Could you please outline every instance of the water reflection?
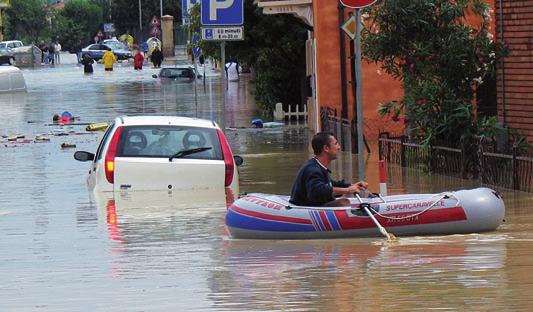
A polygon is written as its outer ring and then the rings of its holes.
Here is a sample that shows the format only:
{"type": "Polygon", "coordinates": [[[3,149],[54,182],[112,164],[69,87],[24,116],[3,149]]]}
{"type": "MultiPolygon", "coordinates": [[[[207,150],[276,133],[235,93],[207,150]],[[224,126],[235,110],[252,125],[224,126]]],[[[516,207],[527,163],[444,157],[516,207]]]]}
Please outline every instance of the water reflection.
{"type": "Polygon", "coordinates": [[[308,241],[264,241],[260,244],[231,240],[222,243],[224,257],[219,269],[213,272],[210,282],[213,292],[211,297],[218,307],[227,310],[249,310],[252,303],[255,310],[347,311],[378,308],[384,304],[389,308],[407,310],[443,304],[442,296],[450,297],[451,288],[455,300],[445,300],[449,309],[462,307],[462,299],[468,299],[478,291],[492,289],[482,296],[489,302],[500,296],[508,280],[501,270],[506,260],[506,245],[503,236],[494,235],[490,238],[472,235],[466,236],[432,237],[402,239],[398,244],[390,245],[375,241],[362,240],[308,241]],[[416,293],[422,284],[432,294],[427,296],[416,293]],[[414,298],[425,298],[419,302],[414,298]],[[386,298],[396,298],[393,302],[386,298]]]}

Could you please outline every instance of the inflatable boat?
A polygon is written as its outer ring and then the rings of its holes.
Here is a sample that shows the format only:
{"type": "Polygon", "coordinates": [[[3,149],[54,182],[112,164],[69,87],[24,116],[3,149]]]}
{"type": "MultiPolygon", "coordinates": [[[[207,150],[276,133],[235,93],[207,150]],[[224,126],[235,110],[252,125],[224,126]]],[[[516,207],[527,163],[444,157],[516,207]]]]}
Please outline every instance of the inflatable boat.
{"type": "Polygon", "coordinates": [[[404,236],[413,235],[457,234],[483,232],[495,230],[502,223],[505,213],[505,205],[499,193],[489,188],[477,188],[436,194],[412,194],[408,195],[376,196],[372,198],[350,198],[350,207],[308,207],[291,205],[288,196],[255,193],[246,195],[235,201],[228,209],[225,221],[232,238],[259,239],[293,239],[361,237],[381,236],[378,224],[394,235],[404,236]]]}

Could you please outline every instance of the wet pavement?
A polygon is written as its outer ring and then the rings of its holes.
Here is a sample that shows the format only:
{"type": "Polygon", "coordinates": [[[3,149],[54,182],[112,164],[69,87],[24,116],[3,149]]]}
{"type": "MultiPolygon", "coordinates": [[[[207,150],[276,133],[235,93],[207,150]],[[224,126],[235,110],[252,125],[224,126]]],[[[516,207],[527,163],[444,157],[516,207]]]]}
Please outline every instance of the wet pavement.
{"type": "MultiPolygon", "coordinates": [[[[245,163],[240,168],[241,192],[288,193],[294,174],[302,162],[309,157],[307,128],[294,124],[281,128],[255,130],[244,129],[258,114],[250,92],[251,84],[246,76],[238,83],[230,84],[225,109],[222,104],[220,82],[216,76],[210,76],[197,86],[197,100],[193,84],[160,81],[151,77],[158,70],[147,67],[142,71],[134,71],[131,65],[122,63],[109,73],[98,64],[93,75],[87,77],[75,63],[24,71],[28,87],[28,94],[0,94],[0,135],[6,136],[0,143],[0,234],[0,311],[326,311],[426,311],[430,309],[449,311],[527,311],[533,281],[532,264],[533,219],[530,214],[531,194],[501,190],[507,206],[506,222],[496,231],[480,234],[419,237],[403,237],[394,245],[380,238],[297,241],[255,241],[230,239],[224,225],[226,198],[223,191],[204,193],[160,192],[111,196],[90,193],[84,184],[89,165],[75,161],[72,156],[75,150],[95,151],[101,133],[86,133],[84,125],[50,126],[54,114],[68,111],[81,118],[77,123],[106,122],[121,114],[174,114],[214,119],[232,129],[226,131],[235,153],[244,157],[245,163]],[[34,141],[37,135],[48,137],[49,141],[34,141]],[[75,144],[77,148],[61,148],[62,143],[75,144]],[[25,136],[8,142],[7,136],[25,136]]],[[[475,182],[434,175],[429,177],[418,171],[390,166],[390,193],[436,192],[477,186],[475,182]]],[[[348,179],[357,177],[357,158],[343,153],[333,169],[337,176],[348,179]]],[[[372,188],[378,189],[376,152],[367,159],[367,176],[372,188]]]]}

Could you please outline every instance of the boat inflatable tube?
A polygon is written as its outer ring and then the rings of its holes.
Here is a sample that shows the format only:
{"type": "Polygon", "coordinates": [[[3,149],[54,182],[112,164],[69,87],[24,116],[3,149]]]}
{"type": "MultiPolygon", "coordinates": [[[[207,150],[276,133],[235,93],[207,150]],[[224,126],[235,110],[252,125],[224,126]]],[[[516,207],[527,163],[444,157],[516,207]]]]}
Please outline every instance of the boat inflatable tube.
{"type": "Polygon", "coordinates": [[[374,216],[387,231],[397,236],[475,233],[495,230],[502,223],[505,213],[505,205],[499,193],[489,188],[478,188],[435,194],[417,194],[382,196],[360,199],[350,197],[351,207],[309,207],[290,205],[288,196],[255,193],[239,198],[228,209],[225,220],[232,238],[257,239],[302,239],[325,238],[362,237],[382,236],[375,224],[361,207],[362,203],[367,205],[374,216]]]}

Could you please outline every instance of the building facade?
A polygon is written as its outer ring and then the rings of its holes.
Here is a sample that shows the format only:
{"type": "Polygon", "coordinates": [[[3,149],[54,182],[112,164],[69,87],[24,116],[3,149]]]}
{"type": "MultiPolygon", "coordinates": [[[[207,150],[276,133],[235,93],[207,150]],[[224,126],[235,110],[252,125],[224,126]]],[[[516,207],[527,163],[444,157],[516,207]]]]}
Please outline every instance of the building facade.
{"type": "MultiPolygon", "coordinates": [[[[355,119],[355,91],[353,63],[353,41],[341,30],[341,26],[355,10],[342,7],[339,1],[287,0],[257,0],[256,2],[265,14],[292,14],[299,17],[312,27],[307,44],[307,70],[314,94],[308,101],[310,126],[314,132],[322,129],[321,114],[326,111],[350,122],[355,119]]],[[[496,40],[502,40],[507,46],[510,54],[498,65],[497,80],[497,106],[488,110],[497,111],[500,122],[511,129],[515,129],[528,137],[530,144],[533,142],[533,0],[516,1],[512,0],[485,0],[493,8],[491,29],[496,40]]],[[[403,129],[403,124],[379,117],[376,109],[381,103],[400,98],[404,95],[401,83],[379,70],[379,64],[366,63],[363,58],[362,73],[362,83],[363,109],[365,136],[369,140],[375,140],[379,131],[399,132],[403,129]]],[[[469,23],[476,24],[475,18],[469,23]]]]}

